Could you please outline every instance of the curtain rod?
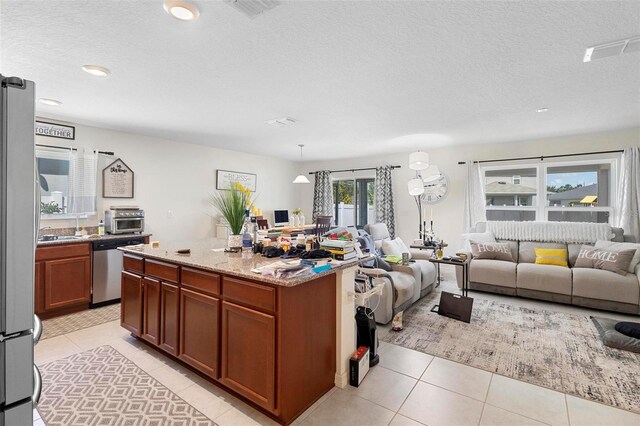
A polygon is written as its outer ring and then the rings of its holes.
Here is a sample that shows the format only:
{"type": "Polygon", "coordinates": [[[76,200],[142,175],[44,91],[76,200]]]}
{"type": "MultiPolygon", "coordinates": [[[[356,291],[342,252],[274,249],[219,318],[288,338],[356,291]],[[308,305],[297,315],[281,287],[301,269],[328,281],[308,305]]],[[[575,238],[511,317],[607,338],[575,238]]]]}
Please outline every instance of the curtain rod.
{"type": "MultiPolygon", "coordinates": [[[[64,147],[49,145],[39,144],[35,144],[36,146],[50,148],[56,149],[65,150],[77,151],[77,148],[69,147],[64,147]]],[[[102,154],[107,155],[114,156],[114,152],[100,151],[95,151],[93,152],[98,152],[98,154],[102,154]]]]}
{"type": "MultiPolygon", "coordinates": [[[[473,163],[478,163],[501,162],[508,161],[527,160],[538,159],[541,161],[548,158],[556,158],[577,156],[590,155],[604,154],[615,153],[621,153],[625,150],[610,150],[608,151],[602,151],[581,153],[569,154],[564,154],[544,156],[523,157],[517,158],[499,159],[487,160],[473,161],[473,163]]],[[[458,164],[461,165],[466,164],[466,161],[459,161],[458,164]]]]}
{"type": "MultiPolygon", "coordinates": [[[[330,173],[347,172],[365,171],[370,170],[376,170],[376,168],[374,167],[370,167],[366,168],[357,168],[353,169],[333,170],[329,170],[330,173]]],[[[401,166],[397,165],[395,166],[390,166],[392,170],[393,169],[401,168],[401,166]]],[[[315,172],[309,172],[310,176],[311,175],[318,173],[318,171],[313,171],[315,172]]]]}

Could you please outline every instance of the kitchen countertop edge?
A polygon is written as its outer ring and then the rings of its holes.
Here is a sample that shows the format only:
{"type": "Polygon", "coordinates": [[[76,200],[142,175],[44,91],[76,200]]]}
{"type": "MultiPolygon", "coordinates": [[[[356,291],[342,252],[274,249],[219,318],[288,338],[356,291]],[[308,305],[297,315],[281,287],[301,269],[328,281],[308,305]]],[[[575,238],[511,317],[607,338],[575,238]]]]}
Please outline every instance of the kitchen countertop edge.
{"type": "MultiPolygon", "coordinates": [[[[190,260],[190,255],[185,255],[185,259],[178,259],[165,255],[142,251],[138,248],[128,247],[120,247],[119,250],[132,255],[158,260],[179,265],[222,274],[233,276],[284,287],[293,287],[337,272],[348,267],[358,264],[358,260],[346,261],[328,270],[301,277],[286,279],[279,279],[271,277],[266,277],[250,270],[246,271],[232,270],[223,267],[190,260]]],[[[282,259],[278,258],[269,259],[262,258],[266,261],[277,261],[282,259]]],[[[219,263],[216,265],[222,265],[225,263],[219,263]]]]}

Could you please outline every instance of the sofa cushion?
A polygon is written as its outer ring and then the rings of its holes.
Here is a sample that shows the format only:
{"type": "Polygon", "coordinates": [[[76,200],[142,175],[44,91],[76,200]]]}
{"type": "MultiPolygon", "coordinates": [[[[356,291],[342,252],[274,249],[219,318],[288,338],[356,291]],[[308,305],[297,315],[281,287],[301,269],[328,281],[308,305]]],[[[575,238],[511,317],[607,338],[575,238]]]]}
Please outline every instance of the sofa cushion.
{"type": "Polygon", "coordinates": [[[547,248],[539,248],[535,247],[534,250],[536,257],[535,264],[552,265],[564,267],[568,267],[568,252],[566,248],[559,249],[547,248]]]}
{"type": "Polygon", "coordinates": [[[606,270],[617,273],[621,275],[626,275],[630,263],[636,251],[635,249],[618,251],[603,249],[598,249],[591,246],[584,245],[580,251],[579,255],[576,261],[575,267],[580,268],[590,268],[606,270]]]}
{"type": "Polygon", "coordinates": [[[462,234],[464,242],[464,249],[471,251],[470,243],[473,242],[479,243],[496,242],[494,235],[490,232],[478,232],[476,233],[466,233],[462,234]]]}
{"type": "Polygon", "coordinates": [[[636,275],[632,274],[628,274],[624,276],[608,271],[596,269],[573,268],[573,295],[588,298],[638,305],[640,297],[640,284],[636,275]]]}
{"type": "Polygon", "coordinates": [[[569,268],[553,265],[523,263],[519,263],[517,269],[517,288],[567,295],[572,295],[572,272],[569,268]]]}
{"type": "Polygon", "coordinates": [[[632,260],[627,269],[628,272],[633,273],[635,269],[636,265],[640,264],[640,244],[635,243],[621,242],[614,242],[610,241],[598,240],[595,244],[595,248],[602,249],[612,250],[617,251],[636,249],[636,252],[632,260]]]}
{"type": "Polygon", "coordinates": [[[470,264],[469,269],[469,277],[471,282],[475,282],[494,285],[498,286],[516,288],[516,263],[495,260],[483,259],[473,259],[470,264]]]}
{"type": "Polygon", "coordinates": [[[511,252],[512,256],[514,262],[518,262],[518,241],[510,240],[495,240],[500,243],[505,243],[509,245],[509,248],[511,252]]]}
{"type": "Polygon", "coordinates": [[[582,244],[569,244],[567,245],[568,253],[568,259],[569,267],[574,267],[577,258],[582,247],[582,244]]]}
{"type": "Polygon", "coordinates": [[[374,224],[369,224],[365,226],[365,230],[373,237],[374,241],[384,240],[391,237],[390,236],[386,223],[376,223],[374,224]]]}
{"type": "Polygon", "coordinates": [[[535,248],[567,249],[567,244],[558,243],[540,242],[535,242],[521,241],[519,244],[519,248],[518,263],[535,263],[536,259],[535,248]]]}
{"type": "Polygon", "coordinates": [[[394,240],[388,239],[384,239],[382,242],[382,247],[381,247],[383,255],[390,255],[402,257],[402,253],[408,253],[411,259],[411,253],[409,249],[403,241],[399,238],[392,239],[394,240]]]}
{"type": "Polygon", "coordinates": [[[471,251],[474,258],[483,259],[491,259],[514,262],[510,247],[508,243],[483,243],[471,242],[471,251]]]}

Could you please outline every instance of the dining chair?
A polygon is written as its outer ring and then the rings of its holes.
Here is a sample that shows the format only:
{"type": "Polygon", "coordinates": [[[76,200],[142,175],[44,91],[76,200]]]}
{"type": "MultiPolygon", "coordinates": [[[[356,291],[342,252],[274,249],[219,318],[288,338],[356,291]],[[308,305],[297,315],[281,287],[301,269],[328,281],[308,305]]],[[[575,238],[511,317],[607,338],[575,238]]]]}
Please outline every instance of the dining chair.
{"type": "Polygon", "coordinates": [[[327,232],[331,229],[332,223],[332,216],[318,216],[316,217],[315,226],[315,234],[316,236],[320,236],[327,232]]]}
{"type": "Polygon", "coordinates": [[[258,219],[257,222],[259,231],[260,230],[265,230],[269,228],[268,221],[267,219],[258,219]]]}

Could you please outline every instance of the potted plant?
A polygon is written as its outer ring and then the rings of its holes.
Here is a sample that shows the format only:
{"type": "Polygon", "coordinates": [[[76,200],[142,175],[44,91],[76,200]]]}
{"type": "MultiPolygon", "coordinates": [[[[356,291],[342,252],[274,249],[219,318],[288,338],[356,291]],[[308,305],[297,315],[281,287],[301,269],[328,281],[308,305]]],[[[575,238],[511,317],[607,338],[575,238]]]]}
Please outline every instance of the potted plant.
{"type": "Polygon", "coordinates": [[[232,249],[242,248],[242,230],[244,223],[246,210],[250,209],[253,203],[251,191],[238,183],[233,183],[230,189],[225,191],[219,191],[211,196],[210,202],[227,221],[231,230],[231,235],[228,236],[228,247],[232,249]]]}

